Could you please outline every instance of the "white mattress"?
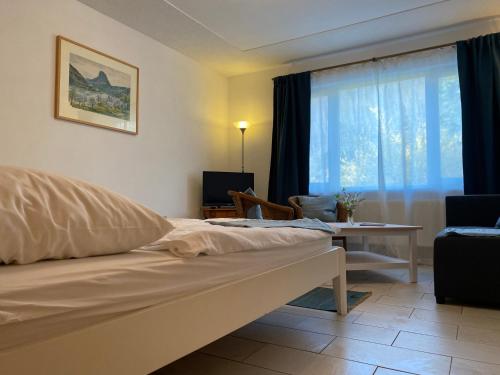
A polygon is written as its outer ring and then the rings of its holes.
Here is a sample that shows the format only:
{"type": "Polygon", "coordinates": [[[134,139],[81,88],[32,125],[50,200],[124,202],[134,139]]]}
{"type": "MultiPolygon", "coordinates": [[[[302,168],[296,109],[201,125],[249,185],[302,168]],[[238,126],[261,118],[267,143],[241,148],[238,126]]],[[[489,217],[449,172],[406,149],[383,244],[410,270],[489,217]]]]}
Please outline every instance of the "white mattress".
{"type": "Polygon", "coordinates": [[[0,350],[49,338],[133,311],[169,301],[267,271],[332,249],[331,238],[322,239],[288,247],[235,253],[217,256],[200,256],[196,258],[178,258],[165,251],[136,250],[125,254],[78,259],[39,262],[34,264],[0,266],[0,350]]]}

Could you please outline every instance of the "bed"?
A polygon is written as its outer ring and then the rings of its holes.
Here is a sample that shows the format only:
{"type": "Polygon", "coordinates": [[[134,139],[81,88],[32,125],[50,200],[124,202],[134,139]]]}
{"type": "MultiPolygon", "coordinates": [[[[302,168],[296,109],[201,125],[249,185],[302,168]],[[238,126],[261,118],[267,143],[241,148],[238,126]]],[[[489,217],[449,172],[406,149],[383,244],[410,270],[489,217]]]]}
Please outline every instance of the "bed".
{"type": "Polygon", "coordinates": [[[0,266],[0,300],[4,306],[0,320],[0,374],[147,374],[231,332],[282,305],[328,280],[333,280],[340,314],[346,314],[345,255],[344,249],[332,246],[329,237],[286,247],[234,253],[218,256],[201,256],[189,259],[175,257],[167,251],[136,250],[124,254],[55,261],[45,261],[23,266],[0,266]]]}

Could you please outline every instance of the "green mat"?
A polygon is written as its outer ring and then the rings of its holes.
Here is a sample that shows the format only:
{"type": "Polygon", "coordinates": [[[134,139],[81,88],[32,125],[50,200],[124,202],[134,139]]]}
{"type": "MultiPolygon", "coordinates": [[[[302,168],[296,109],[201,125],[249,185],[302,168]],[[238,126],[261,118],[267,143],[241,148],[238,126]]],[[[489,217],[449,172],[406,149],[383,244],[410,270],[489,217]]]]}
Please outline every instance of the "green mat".
{"type": "MultiPolygon", "coordinates": [[[[330,288],[318,287],[288,303],[288,305],[319,310],[330,311],[335,312],[337,309],[334,297],[334,291],[330,288]]],[[[348,310],[350,310],[358,305],[371,295],[371,292],[367,292],[347,291],[347,298],[348,310]]]]}

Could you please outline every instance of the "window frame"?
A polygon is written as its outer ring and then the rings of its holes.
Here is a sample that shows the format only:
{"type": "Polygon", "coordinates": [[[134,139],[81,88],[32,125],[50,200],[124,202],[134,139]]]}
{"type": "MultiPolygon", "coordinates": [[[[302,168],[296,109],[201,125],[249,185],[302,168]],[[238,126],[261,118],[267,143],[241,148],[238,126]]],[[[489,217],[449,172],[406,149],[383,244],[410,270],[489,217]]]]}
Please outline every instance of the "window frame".
{"type": "MultiPolygon", "coordinates": [[[[454,77],[458,80],[456,68],[446,64],[434,66],[426,66],[419,69],[409,69],[402,79],[401,74],[391,79],[389,77],[381,81],[379,77],[375,80],[356,80],[346,79],[333,83],[326,84],[311,91],[311,105],[314,99],[321,100],[326,97],[328,105],[328,179],[323,182],[309,182],[310,191],[322,191],[321,186],[333,186],[344,187],[349,190],[353,190],[367,193],[380,191],[380,185],[367,185],[353,186],[341,184],[340,128],[339,123],[340,110],[339,94],[342,90],[374,86],[378,90],[382,84],[386,84],[394,81],[401,82],[407,79],[423,78],[425,89],[425,120],[426,142],[426,179],[427,183],[423,184],[403,186],[387,185],[382,188],[387,191],[396,193],[408,190],[419,192],[434,192],[436,186],[451,190],[456,190],[456,186],[463,185],[463,176],[451,177],[443,177],[441,169],[441,131],[439,91],[440,78],[454,77]],[[433,162],[429,162],[435,154],[440,155],[437,161],[434,157],[433,162]],[[428,110],[428,105],[432,105],[432,110],[428,110]],[[436,176],[442,176],[438,180],[436,176]]],[[[378,167],[380,162],[380,141],[378,147],[378,167]]],[[[381,107],[376,107],[379,116],[381,107]]],[[[312,172],[312,164],[309,168],[312,172]]]]}

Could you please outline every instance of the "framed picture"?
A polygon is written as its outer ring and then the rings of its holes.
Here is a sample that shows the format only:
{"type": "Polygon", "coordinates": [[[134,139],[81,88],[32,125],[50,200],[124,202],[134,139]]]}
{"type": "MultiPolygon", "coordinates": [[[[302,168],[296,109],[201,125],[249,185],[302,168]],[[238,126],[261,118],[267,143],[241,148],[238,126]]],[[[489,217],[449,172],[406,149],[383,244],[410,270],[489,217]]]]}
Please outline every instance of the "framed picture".
{"type": "Polygon", "coordinates": [[[138,131],[138,87],[139,69],[132,65],[61,36],[57,36],[55,115],[56,118],[123,132],[136,135],[138,131]]]}

